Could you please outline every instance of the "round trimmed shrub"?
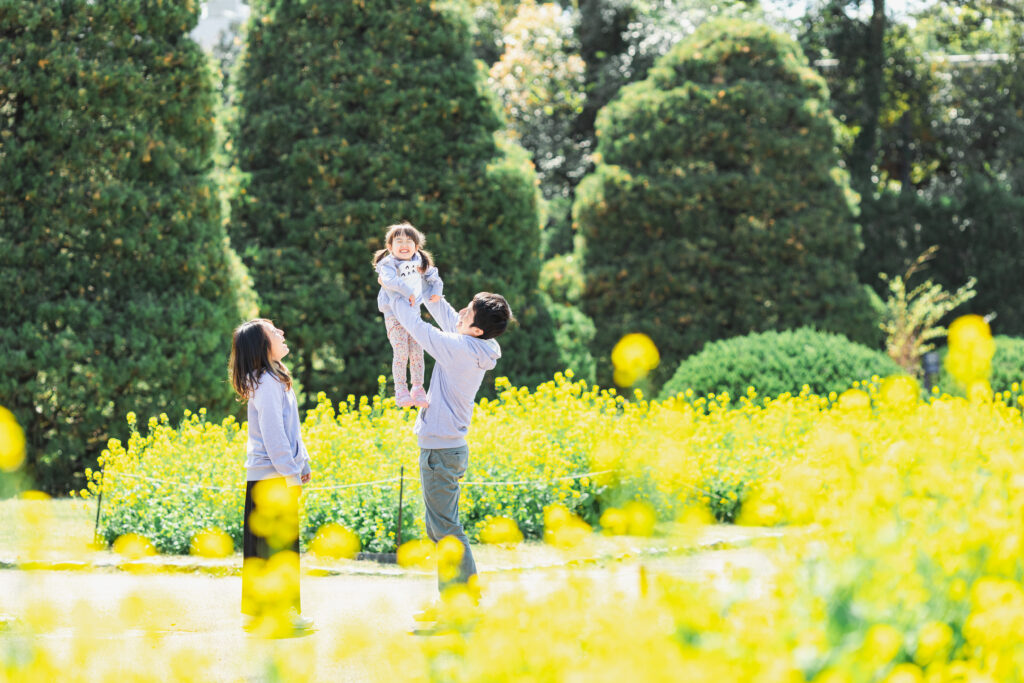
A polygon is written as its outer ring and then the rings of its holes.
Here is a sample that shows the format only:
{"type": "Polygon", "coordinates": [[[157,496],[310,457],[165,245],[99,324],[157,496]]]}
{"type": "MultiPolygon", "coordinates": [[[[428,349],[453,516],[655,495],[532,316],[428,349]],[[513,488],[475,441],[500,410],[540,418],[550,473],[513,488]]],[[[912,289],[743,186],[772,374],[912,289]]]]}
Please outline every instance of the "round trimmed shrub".
{"type": "Polygon", "coordinates": [[[684,360],[662,390],[661,399],[675,396],[691,388],[696,396],[727,392],[733,398],[745,395],[749,386],[753,386],[760,396],[777,396],[785,392],[796,393],[806,384],[814,394],[825,395],[832,391],[841,392],[851,387],[853,382],[869,380],[874,374],[882,377],[906,373],[885,354],[852,341],[841,335],[804,327],[788,331],[755,333],[707,344],[700,352],[684,360]]]}
{"type": "MultiPolygon", "coordinates": [[[[1019,394],[1020,385],[1024,384],[1024,338],[1000,335],[994,337],[995,345],[995,353],[992,360],[992,373],[990,379],[990,384],[993,390],[998,392],[1013,391],[1013,384],[1017,382],[1019,394]]],[[[940,370],[938,386],[942,392],[954,395],[963,395],[965,389],[959,386],[954,379],[945,369],[945,359],[948,349],[944,346],[940,351],[940,370]]]]}
{"type": "Polygon", "coordinates": [[[853,196],[836,147],[838,126],[829,110],[826,86],[791,39],[757,23],[729,20],[706,23],[657,62],[646,80],[628,86],[598,115],[596,169],[578,186],[573,217],[586,239],[582,308],[598,325],[594,348],[600,384],[611,380],[609,353],[623,334],[645,332],[660,350],[664,364],[651,374],[654,387],[665,381],[675,363],[700,349],[705,342],[768,329],[787,329],[808,323],[866,343],[879,338],[872,306],[853,269],[861,247],[854,218],[853,196]]]}

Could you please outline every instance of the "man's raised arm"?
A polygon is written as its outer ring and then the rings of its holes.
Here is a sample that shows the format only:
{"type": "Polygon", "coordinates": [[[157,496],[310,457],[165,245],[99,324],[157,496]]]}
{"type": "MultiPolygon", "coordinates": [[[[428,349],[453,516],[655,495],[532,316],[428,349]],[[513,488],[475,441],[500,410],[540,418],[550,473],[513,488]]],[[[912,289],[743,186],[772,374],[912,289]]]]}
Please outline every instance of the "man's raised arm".
{"type": "MultiPolygon", "coordinates": [[[[451,332],[443,332],[421,318],[419,306],[410,305],[408,301],[401,299],[398,295],[390,294],[392,311],[403,327],[435,360],[443,365],[451,363],[455,357],[455,353],[461,346],[459,339],[454,331],[454,323],[451,332]]],[[[443,303],[457,320],[457,316],[449,305],[442,300],[435,307],[443,303]]]]}
{"type": "Polygon", "coordinates": [[[426,298],[424,302],[428,311],[437,322],[441,329],[450,333],[456,333],[456,329],[458,321],[458,314],[452,306],[443,297],[436,302],[431,302],[426,298]]]}

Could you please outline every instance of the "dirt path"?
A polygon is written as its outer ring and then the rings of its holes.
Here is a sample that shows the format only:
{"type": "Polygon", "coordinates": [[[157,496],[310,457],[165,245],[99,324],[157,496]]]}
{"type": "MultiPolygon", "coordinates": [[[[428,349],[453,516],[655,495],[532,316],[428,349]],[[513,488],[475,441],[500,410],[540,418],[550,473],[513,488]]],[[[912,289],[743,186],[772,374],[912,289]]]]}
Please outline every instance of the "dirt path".
{"type": "MultiPolygon", "coordinates": [[[[371,680],[367,673],[351,663],[348,670],[338,670],[336,653],[342,633],[354,626],[376,638],[417,638],[408,632],[415,625],[411,615],[437,596],[433,575],[379,566],[379,572],[303,576],[302,593],[304,612],[316,620],[317,632],[303,638],[269,641],[251,637],[241,629],[239,612],[240,577],[216,576],[200,572],[155,572],[138,574],[111,569],[80,571],[42,571],[0,570],[0,614],[12,622],[8,632],[0,631],[0,649],[19,637],[20,626],[32,622],[38,632],[32,639],[60,664],[71,666],[83,646],[104,653],[105,666],[130,671],[146,666],[162,666],[156,653],[181,652],[183,657],[201,656],[203,677],[212,681],[272,681],[273,656],[299,653],[312,679],[327,681],[371,680]],[[137,608],[143,595],[147,600],[147,609],[137,608]]],[[[569,575],[589,577],[631,595],[639,591],[641,563],[647,571],[659,571],[703,581],[727,581],[727,567],[744,567],[754,579],[745,590],[769,580],[772,572],[770,558],[760,549],[740,548],[703,551],[691,554],[558,564],[554,555],[542,557],[549,566],[513,566],[503,554],[483,551],[480,566],[484,598],[482,606],[509,593],[537,596],[555,588],[569,575]]]]}

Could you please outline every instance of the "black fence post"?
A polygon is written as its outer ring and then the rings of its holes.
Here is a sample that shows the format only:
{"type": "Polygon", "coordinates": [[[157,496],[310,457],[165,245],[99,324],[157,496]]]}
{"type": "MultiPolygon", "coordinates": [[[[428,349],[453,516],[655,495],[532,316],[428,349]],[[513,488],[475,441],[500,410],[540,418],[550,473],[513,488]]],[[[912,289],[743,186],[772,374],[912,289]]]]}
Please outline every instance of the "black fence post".
{"type": "Polygon", "coordinates": [[[396,538],[396,549],[402,545],[403,506],[404,478],[404,464],[400,469],[400,486],[398,506],[398,518],[396,538]]]}

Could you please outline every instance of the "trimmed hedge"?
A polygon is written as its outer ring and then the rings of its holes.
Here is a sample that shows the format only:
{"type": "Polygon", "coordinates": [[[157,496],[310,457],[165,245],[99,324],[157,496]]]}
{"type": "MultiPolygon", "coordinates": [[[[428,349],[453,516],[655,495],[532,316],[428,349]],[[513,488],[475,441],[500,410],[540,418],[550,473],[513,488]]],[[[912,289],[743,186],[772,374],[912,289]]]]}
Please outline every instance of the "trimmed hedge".
{"type": "Polygon", "coordinates": [[[869,380],[874,374],[882,377],[906,373],[885,354],[849,340],[844,336],[804,327],[790,331],[757,333],[709,343],[698,353],[683,361],[662,390],[661,398],[667,398],[692,389],[696,396],[726,392],[734,399],[746,395],[748,387],[753,386],[760,396],[776,396],[787,391],[796,395],[805,384],[817,395],[826,395],[832,391],[841,392],[851,387],[853,382],[869,380]]]}
{"type": "Polygon", "coordinates": [[[586,238],[583,308],[598,327],[593,352],[598,362],[598,382],[607,383],[612,375],[608,354],[622,335],[641,331],[652,338],[662,354],[662,365],[651,374],[655,387],[664,381],[678,361],[701,348],[705,342],[755,331],[811,324],[869,343],[879,339],[874,312],[853,270],[861,246],[853,219],[853,196],[836,150],[837,124],[828,109],[828,92],[793,40],[755,23],[729,20],[706,23],[657,62],[646,80],[628,86],[599,114],[597,168],[577,189],[574,218],[586,238]]]}
{"type": "Polygon", "coordinates": [[[69,0],[58,2],[0,3],[0,59],[4,72],[0,110],[0,340],[4,365],[0,378],[0,403],[15,412],[29,442],[29,472],[36,486],[57,494],[82,485],[81,470],[94,462],[110,436],[125,436],[123,417],[130,409],[148,415],[205,407],[222,415],[237,408],[224,374],[232,327],[255,311],[255,300],[240,262],[228,243],[216,184],[211,177],[219,102],[211,65],[198,45],[184,36],[197,20],[201,3],[69,0]]]}

